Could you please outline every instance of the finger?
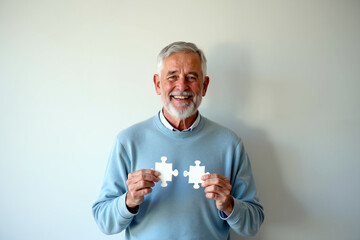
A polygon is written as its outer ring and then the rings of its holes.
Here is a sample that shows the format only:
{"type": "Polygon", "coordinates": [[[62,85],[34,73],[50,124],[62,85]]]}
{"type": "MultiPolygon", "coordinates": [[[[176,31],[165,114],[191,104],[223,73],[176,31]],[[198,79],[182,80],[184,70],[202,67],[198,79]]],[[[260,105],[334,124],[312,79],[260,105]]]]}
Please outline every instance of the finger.
{"type": "Polygon", "coordinates": [[[230,195],[231,191],[231,185],[230,188],[226,188],[215,185],[211,185],[207,187],[204,190],[205,193],[214,193],[214,194],[226,197],[230,195]]]}
{"type": "Polygon", "coordinates": [[[216,201],[223,200],[227,199],[225,197],[220,195],[213,192],[210,192],[205,194],[206,198],[215,200],[216,201]]]}
{"type": "Polygon", "coordinates": [[[207,199],[211,199],[215,201],[216,201],[216,205],[220,207],[223,205],[227,205],[228,203],[228,198],[229,200],[231,196],[224,196],[214,193],[206,193],[205,196],[207,199]]]}
{"type": "Polygon", "coordinates": [[[231,195],[225,196],[220,195],[215,193],[207,193],[205,194],[206,198],[214,200],[216,203],[216,205],[219,210],[223,210],[230,206],[228,205],[232,205],[233,201],[233,199],[231,195]]]}
{"type": "Polygon", "coordinates": [[[141,189],[150,188],[156,185],[155,184],[153,181],[147,181],[143,180],[137,181],[127,180],[127,182],[126,183],[129,191],[133,192],[141,190],[141,189]]]}
{"type": "Polygon", "coordinates": [[[227,188],[231,186],[229,182],[227,181],[225,181],[221,179],[209,179],[205,181],[202,184],[203,187],[206,187],[212,185],[216,185],[218,186],[227,188]]]}
{"type": "Polygon", "coordinates": [[[214,199],[215,201],[216,194],[212,192],[208,193],[205,194],[206,198],[210,199],[214,199]]]}
{"type": "Polygon", "coordinates": [[[155,170],[151,169],[143,169],[139,170],[132,172],[128,174],[128,179],[131,178],[143,175],[152,175],[156,176],[156,177],[160,175],[160,173],[155,170]]]}
{"type": "Polygon", "coordinates": [[[132,183],[135,184],[136,184],[140,182],[158,182],[160,179],[158,177],[151,175],[140,175],[135,177],[131,179],[128,180],[132,183]]]}
{"type": "Polygon", "coordinates": [[[142,189],[154,187],[155,185],[156,184],[152,181],[140,181],[134,184],[134,185],[137,190],[138,191],[142,189]]]}
{"type": "Polygon", "coordinates": [[[202,184],[203,187],[207,187],[213,185],[214,185],[224,188],[231,189],[231,187],[230,180],[226,178],[212,178],[205,180],[202,184]]]}
{"type": "Polygon", "coordinates": [[[204,175],[200,178],[204,181],[210,180],[219,179],[225,182],[229,182],[230,184],[230,182],[229,178],[223,176],[219,174],[207,174],[205,175],[204,175]]]}
{"type": "Polygon", "coordinates": [[[150,169],[144,169],[140,170],[133,172],[128,175],[128,180],[131,180],[132,182],[145,181],[149,181],[158,182],[160,179],[157,177],[161,174],[160,173],[154,170],[150,169]]]}
{"type": "Polygon", "coordinates": [[[152,188],[143,188],[133,193],[132,195],[134,198],[141,199],[146,195],[152,192],[152,188]]]}

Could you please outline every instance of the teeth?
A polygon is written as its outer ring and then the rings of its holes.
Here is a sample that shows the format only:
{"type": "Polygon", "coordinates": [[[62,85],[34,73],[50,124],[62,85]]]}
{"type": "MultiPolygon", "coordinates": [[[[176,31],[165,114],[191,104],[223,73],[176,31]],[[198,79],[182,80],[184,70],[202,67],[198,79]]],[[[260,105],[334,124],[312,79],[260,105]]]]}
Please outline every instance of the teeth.
{"type": "Polygon", "coordinates": [[[174,98],[179,99],[186,99],[190,97],[188,96],[173,96],[174,98]]]}

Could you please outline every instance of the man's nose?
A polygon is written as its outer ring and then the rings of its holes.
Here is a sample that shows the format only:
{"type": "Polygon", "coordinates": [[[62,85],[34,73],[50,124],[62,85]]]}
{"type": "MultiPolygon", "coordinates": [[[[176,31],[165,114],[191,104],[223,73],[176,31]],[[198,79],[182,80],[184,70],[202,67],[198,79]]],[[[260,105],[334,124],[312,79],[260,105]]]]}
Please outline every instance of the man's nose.
{"type": "Polygon", "coordinates": [[[177,82],[177,86],[178,90],[183,91],[188,90],[188,88],[186,76],[183,76],[181,75],[178,80],[177,82]]]}

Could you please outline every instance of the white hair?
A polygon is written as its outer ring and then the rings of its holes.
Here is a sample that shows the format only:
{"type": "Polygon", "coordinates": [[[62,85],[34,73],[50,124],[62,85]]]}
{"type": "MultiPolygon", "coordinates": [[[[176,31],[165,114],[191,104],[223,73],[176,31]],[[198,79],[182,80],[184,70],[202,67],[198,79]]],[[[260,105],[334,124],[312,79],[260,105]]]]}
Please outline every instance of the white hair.
{"type": "Polygon", "coordinates": [[[207,61],[205,56],[202,50],[197,47],[194,43],[189,42],[185,42],[179,41],[180,42],[175,42],[170,44],[164,48],[163,48],[159,54],[157,59],[158,63],[158,75],[160,76],[163,66],[163,60],[168,57],[173,53],[184,52],[192,52],[196,53],[200,56],[201,60],[201,65],[203,76],[204,80],[205,79],[207,68],[207,61]]]}

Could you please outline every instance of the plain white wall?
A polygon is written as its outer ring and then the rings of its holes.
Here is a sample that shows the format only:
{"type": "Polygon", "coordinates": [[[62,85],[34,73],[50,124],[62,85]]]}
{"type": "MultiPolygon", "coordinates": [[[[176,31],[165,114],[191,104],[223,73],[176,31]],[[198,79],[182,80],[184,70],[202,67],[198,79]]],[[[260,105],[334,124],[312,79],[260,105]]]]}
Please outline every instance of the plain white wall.
{"type": "Polygon", "coordinates": [[[91,207],[99,192],[108,156],[117,131],[154,115],[161,107],[161,100],[155,93],[151,78],[156,70],[156,55],[167,44],[176,40],[194,41],[207,55],[210,80],[209,90],[200,109],[202,114],[231,128],[243,138],[252,161],[253,169],[262,202],[265,208],[266,220],[256,239],[272,240],[335,239],[355,240],[360,238],[360,195],[358,185],[360,181],[360,93],[360,1],[320,1],[213,1],[209,0],[193,1],[81,1],[20,1],[0,0],[0,239],[8,240],[37,239],[123,239],[124,235],[106,236],[101,233],[92,218],[91,207]]]}

